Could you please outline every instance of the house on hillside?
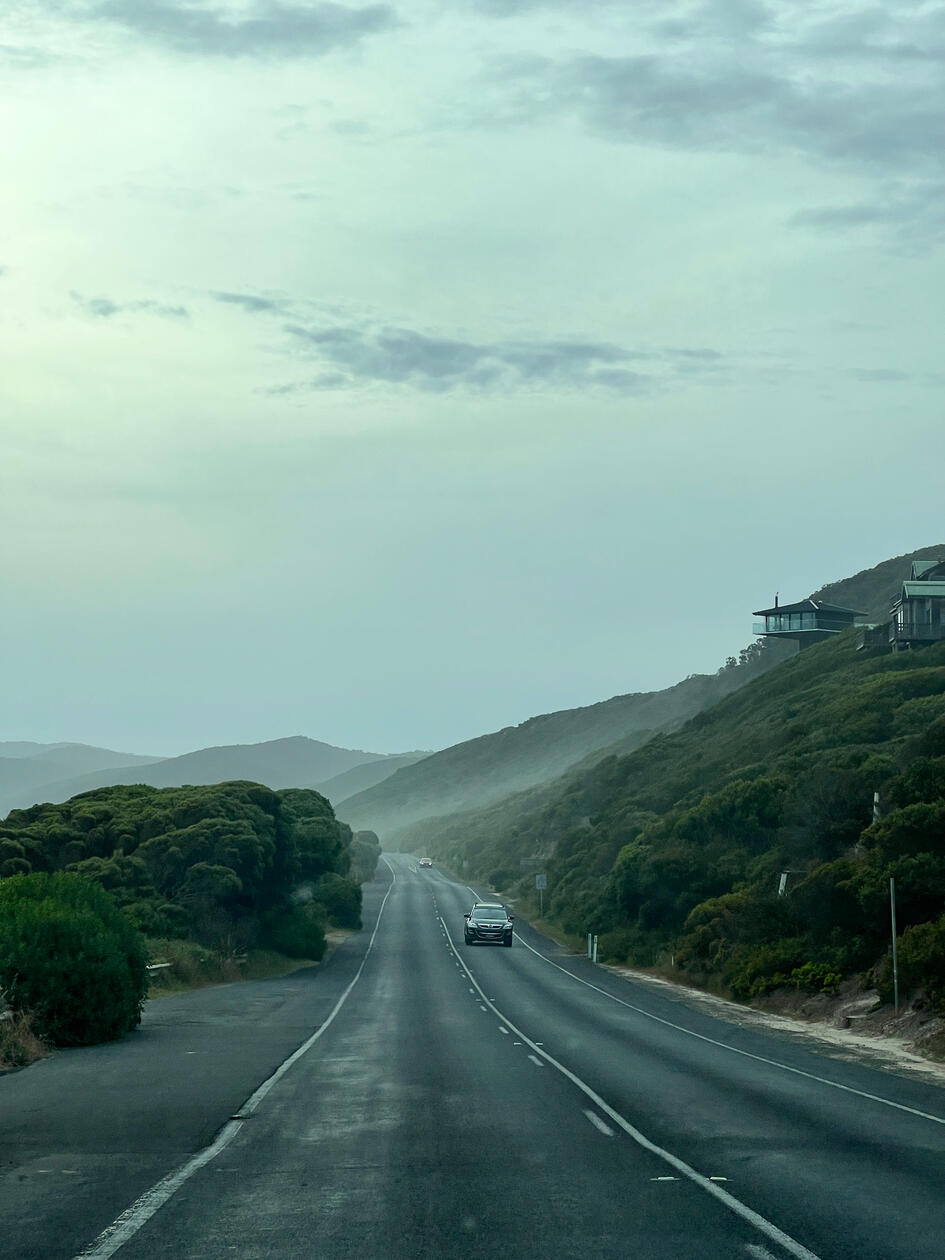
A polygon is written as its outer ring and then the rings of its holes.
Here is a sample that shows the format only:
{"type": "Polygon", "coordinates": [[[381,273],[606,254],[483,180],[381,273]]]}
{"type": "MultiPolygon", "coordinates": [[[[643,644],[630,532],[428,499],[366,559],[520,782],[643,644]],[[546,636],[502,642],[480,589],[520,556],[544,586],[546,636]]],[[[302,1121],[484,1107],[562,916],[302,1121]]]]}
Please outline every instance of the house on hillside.
{"type": "Polygon", "coordinates": [[[765,619],[753,625],[753,632],[764,637],[795,640],[801,648],[833,636],[853,625],[864,614],[859,611],[808,598],[800,602],[781,606],[776,595],[775,604],[772,608],[755,611],[752,615],[765,619]]]}
{"type": "Polygon", "coordinates": [[[888,631],[888,641],[894,651],[945,639],[945,560],[913,560],[911,578],[903,582],[902,591],[892,608],[888,631]]]}

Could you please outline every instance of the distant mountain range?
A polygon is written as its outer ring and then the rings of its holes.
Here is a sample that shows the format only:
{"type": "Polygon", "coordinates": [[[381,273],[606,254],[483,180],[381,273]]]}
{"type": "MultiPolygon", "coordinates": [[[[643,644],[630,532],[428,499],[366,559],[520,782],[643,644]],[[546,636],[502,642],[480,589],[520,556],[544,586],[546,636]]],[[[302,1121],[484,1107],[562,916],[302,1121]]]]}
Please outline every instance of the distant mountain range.
{"type": "Polygon", "coordinates": [[[26,808],[41,801],[60,802],[86,790],[119,784],[143,783],[158,787],[209,784],[232,780],[251,780],[275,789],[290,787],[314,787],[321,791],[335,804],[400,768],[424,757],[424,751],[389,755],[341,748],[299,736],[260,743],[206,748],[169,759],[122,753],[76,744],[0,743],[0,818],[13,808],[26,808]]]}

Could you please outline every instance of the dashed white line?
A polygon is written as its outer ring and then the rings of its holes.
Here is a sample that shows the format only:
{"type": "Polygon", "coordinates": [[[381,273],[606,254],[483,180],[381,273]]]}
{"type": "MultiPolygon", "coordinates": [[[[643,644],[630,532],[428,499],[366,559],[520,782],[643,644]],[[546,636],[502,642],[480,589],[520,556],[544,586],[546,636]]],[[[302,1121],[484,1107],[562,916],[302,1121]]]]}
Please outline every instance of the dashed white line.
{"type": "Polygon", "coordinates": [[[751,1260],[776,1260],[776,1257],[764,1247],[754,1244],[745,1244],[744,1249],[747,1255],[753,1258],[751,1260]]]}
{"type": "Polygon", "coordinates": [[[538,1067],[542,1068],[544,1065],[540,1059],[533,1054],[529,1054],[527,1057],[538,1067]]]}
{"type": "Polygon", "coordinates": [[[498,1030],[505,1035],[509,1035],[509,1030],[506,1028],[500,1025],[498,1030]]]}
{"type": "Polygon", "coordinates": [[[595,1113],[588,1109],[584,1109],[584,1114],[588,1119],[600,1132],[606,1136],[611,1137],[615,1136],[615,1131],[609,1126],[595,1113]]]}
{"type": "MultiPolygon", "coordinates": [[[[530,1038],[489,1001],[469,968],[463,963],[468,978],[491,1008],[494,1015],[518,1035],[523,1042],[579,1089],[598,1109],[644,1149],[661,1159],[678,1173],[696,1185],[777,1245],[795,1260],[820,1260],[816,1255],[778,1227],[742,1202],[722,1187],[697,1171],[671,1152],[653,1142],[612,1107],[584,1081],[530,1038]]],[[[461,956],[449,936],[454,955],[462,961],[461,956]]]]}

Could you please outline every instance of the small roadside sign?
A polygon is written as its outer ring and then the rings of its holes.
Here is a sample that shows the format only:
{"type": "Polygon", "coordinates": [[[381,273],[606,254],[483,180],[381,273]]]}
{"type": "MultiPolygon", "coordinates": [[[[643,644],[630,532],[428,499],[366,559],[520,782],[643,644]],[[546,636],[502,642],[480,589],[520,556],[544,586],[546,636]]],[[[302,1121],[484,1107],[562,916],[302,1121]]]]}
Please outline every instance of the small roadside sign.
{"type": "Polygon", "coordinates": [[[547,878],[546,874],[537,874],[535,877],[535,886],[536,890],[543,890],[547,888],[547,878]]]}

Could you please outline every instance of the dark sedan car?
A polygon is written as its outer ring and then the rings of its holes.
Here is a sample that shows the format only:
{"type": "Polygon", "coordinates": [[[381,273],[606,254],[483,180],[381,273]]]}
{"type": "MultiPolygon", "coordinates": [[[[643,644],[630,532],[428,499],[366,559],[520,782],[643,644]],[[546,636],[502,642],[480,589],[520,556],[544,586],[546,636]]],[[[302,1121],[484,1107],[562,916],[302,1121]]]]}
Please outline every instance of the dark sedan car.
{"type": "Polygon", "coordinates": [[[513,939],[513,918],[504,906],[498,903],[476,903],[470,912],[464,915],[465,922],[464,937],[467,945],[479,942],[489,942],[511,947],[513,939]]]}

